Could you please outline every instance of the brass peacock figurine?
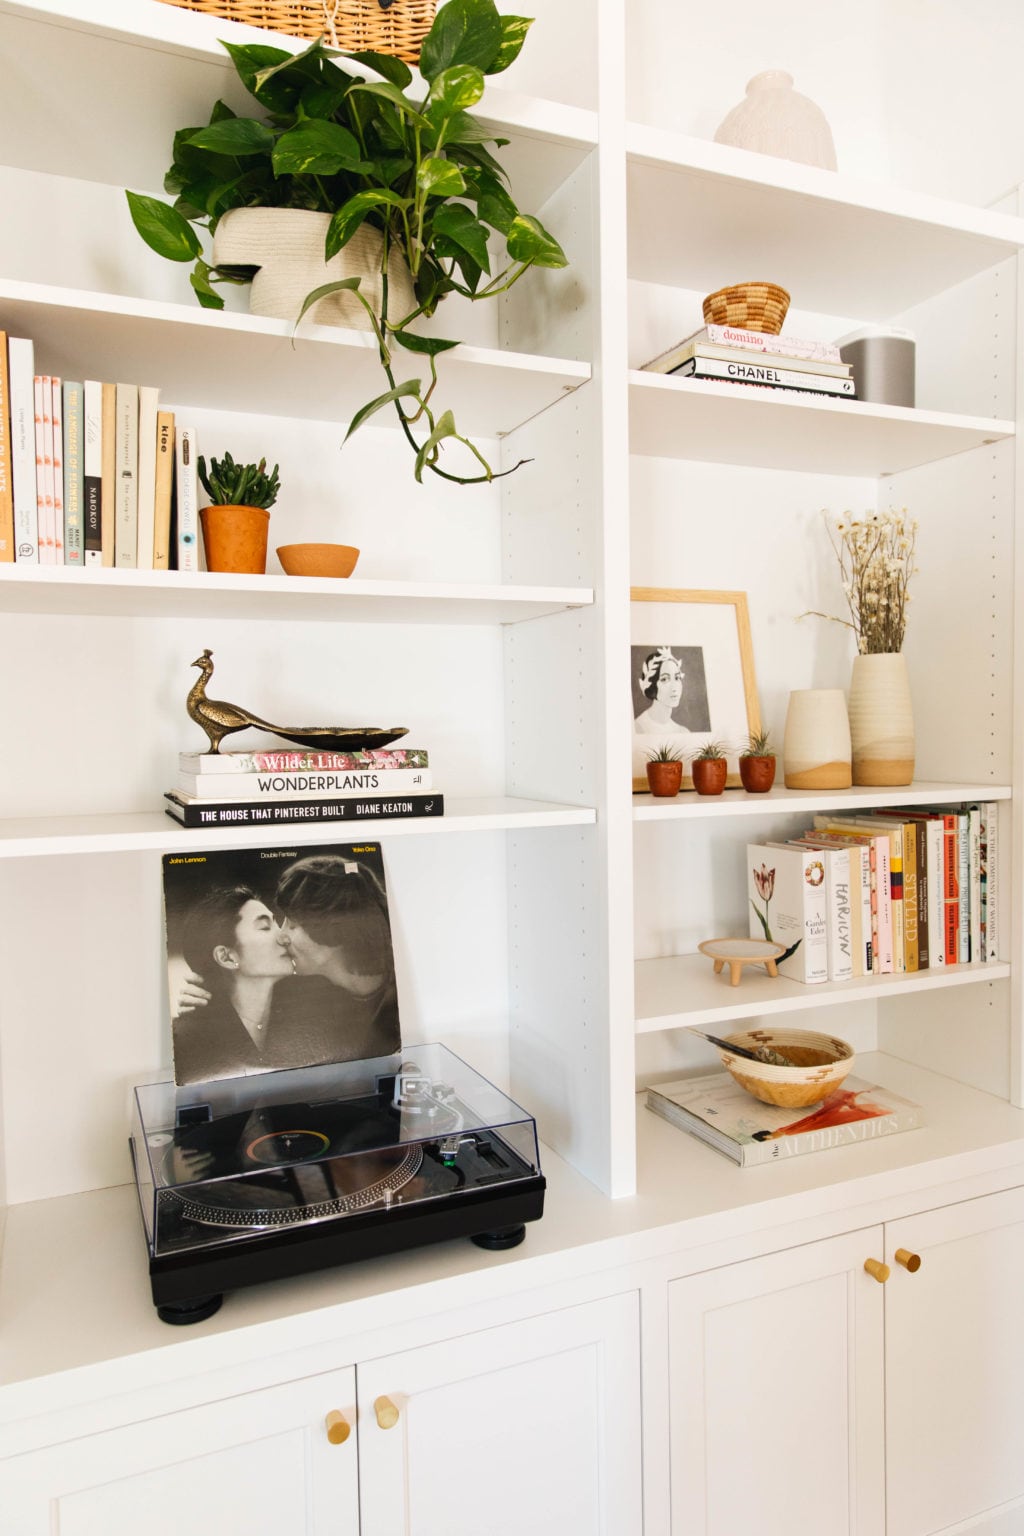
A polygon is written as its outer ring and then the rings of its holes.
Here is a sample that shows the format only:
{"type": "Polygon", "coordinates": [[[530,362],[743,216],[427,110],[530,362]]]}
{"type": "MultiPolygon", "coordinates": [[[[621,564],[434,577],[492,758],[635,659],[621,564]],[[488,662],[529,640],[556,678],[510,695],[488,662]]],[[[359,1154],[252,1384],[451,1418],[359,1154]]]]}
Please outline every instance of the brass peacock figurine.
{"type": "Polygon", "coordinates": [[[208,754],[218,753],[224,736],[250,727],[260,729],[315,750],[348,751],[383,748],[408,733],[406,727],[383,729],[375,727],[286,727],[273,724],[237,705],[207,697],[206,688],[215,668],[211,651],[207,648],[192,664],[201,674],[187,695],[187,709],[189,716],[204,730],[210,741],[208,754]]]}

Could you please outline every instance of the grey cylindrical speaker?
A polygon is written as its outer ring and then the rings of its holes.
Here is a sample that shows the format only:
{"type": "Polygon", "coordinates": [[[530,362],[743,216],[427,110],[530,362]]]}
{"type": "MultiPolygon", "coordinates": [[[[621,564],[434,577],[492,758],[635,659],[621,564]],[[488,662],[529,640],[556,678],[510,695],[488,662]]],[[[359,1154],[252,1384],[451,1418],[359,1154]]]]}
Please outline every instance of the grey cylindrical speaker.
{"type": "Polygon", "coordinates": [[[895,327],[867,326],[839,339],[838,344],[842,360],[852,365],[857,400],[912,407],[915,403],[915,341],[912,333],[895,327]]]}

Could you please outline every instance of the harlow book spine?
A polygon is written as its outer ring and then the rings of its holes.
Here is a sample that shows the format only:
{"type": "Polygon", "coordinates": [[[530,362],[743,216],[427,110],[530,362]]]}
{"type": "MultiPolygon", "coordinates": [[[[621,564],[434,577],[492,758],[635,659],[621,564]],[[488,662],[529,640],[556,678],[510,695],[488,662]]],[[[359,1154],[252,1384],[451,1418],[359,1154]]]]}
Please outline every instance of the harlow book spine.
{"type": "Polygon", "coordinates": [[[34,395],[34,345],[31,339],[8,336],[12,486],[16,560],[22,563],[39,564],[34,395]]]}
{"type": "Polygon", "coordinates": [[[267,801],[310,796],[337,796],[424,793],[433,788],[430,770],[395,769],[346,772],[255,773],[229,776],[179,773],[177,789],[183,794],[201,800],[267,801]]]}
{"type": "Polygon", "coordinates": [[[84,564],[100,566],[102,562],[102,385],[100,381],[87,379],[84,383],[84,470],[83,479],[84,501],[84,564]]]}
{"type": "Polygon", "coordinates": [[[852,378],[839,378],[814,372],[799,372],[778,367],[768,363],[738,362],[709,357],[698,357],[683,363],[673,371],[673,377],[693,377],[763,385],[779,388],[799,389],[807,392],[849,397],[855,397],[855,386],[852,378]]]}
{"type": "Polygon", "coordinates": [[[198,802],[172,790],[165,795],[167,814],[188,828],[239,826],[265,826],[306,822],[355,821],[374,821],[423,817],[438,817],[444,815],[444,803],[442,794],[386,795],[316,798],[247,803],[225,802],[198,802]]]}
{"type": "Polygon", "coordinates": [[[318,771],[335,772],[364,772],[384,769],[404,771],[426,769],[430,763],[428,753],[425,749],[399,748],[358,750],[351,752],[332,752],[312,750],[280,750],[208,753],[184,752],[179,754],[179,773],[213,775],[260,773],[284,773],[318,771]]]}
{"type": "Polygon", "coordinates": [[[63,435],[64,453],[64,564],[80,567],[84,564],[84,411],[83,386],[81,382],[65,381],[63,387],[64,413],[63,435]]]}
{"type": "MultiPolygon", "coordinates": [[[[797,846],[805,852],[813,850],[819,853],[824,864],[827,905],[828,978],[834,981],[851,979],[855,973],[853,952],[854,946],[851,887],[851,849],[844,847],[833,847],[817,841],[798,839],[785,846],[797,846]]],[[[858,858],[857,865],[858,888],[857,892],[858,920],[860,908],[860,866],[858,858]]]]}

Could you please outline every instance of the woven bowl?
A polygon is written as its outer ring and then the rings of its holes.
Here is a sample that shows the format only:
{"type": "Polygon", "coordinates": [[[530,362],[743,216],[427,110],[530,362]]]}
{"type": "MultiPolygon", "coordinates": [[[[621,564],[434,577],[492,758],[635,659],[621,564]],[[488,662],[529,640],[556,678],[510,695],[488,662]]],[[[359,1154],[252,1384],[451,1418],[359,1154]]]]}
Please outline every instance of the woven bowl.
{"type": "Polygon", "coordinates": [[[731,1033],[726,1040],[753,1050],[766,1045],[788,1057],[795,1065],[785,1067],[750,1061],[720,1050],[722,1061],[738,1084],[761,1102],[785,1108],[800,1108],[819,1103],[838,1088],[854,1065],[855,1053],[847,1042],[829,1035],[794,1029],[761,1029],[731,1033]]]}
{"type": "Polygon", "coordinates": [[[323,543],[300,543],[277,547],[276,552],[285,573],[292,576],[319,577],[348,577],[357,563],[359,548],[339,544],[323,543]]]}
{"type": "Polygon", "coordinates": [[[780,334],[790,302],[790,294],[779,286],[766,282],[747,282],[723,288],[705,297],[703,301],[703,315],[706,323],[724,325],[770,334],[780,334]]]}

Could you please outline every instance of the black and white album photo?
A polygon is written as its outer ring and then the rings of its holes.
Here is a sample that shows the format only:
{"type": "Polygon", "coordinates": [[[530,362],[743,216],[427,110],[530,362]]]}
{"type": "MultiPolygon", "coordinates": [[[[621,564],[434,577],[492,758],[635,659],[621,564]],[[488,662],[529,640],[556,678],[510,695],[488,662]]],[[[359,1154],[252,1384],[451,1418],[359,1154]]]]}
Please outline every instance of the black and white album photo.
{"type": "Polygon", "coordinates": [[[164,855],[163,874],[169,996],[175,1080],[179,1085],[264,1072],[389,1055],[401,1048],[395,969],[382,854],[378,843],[292,849],[247,849],[164,855]]]}

